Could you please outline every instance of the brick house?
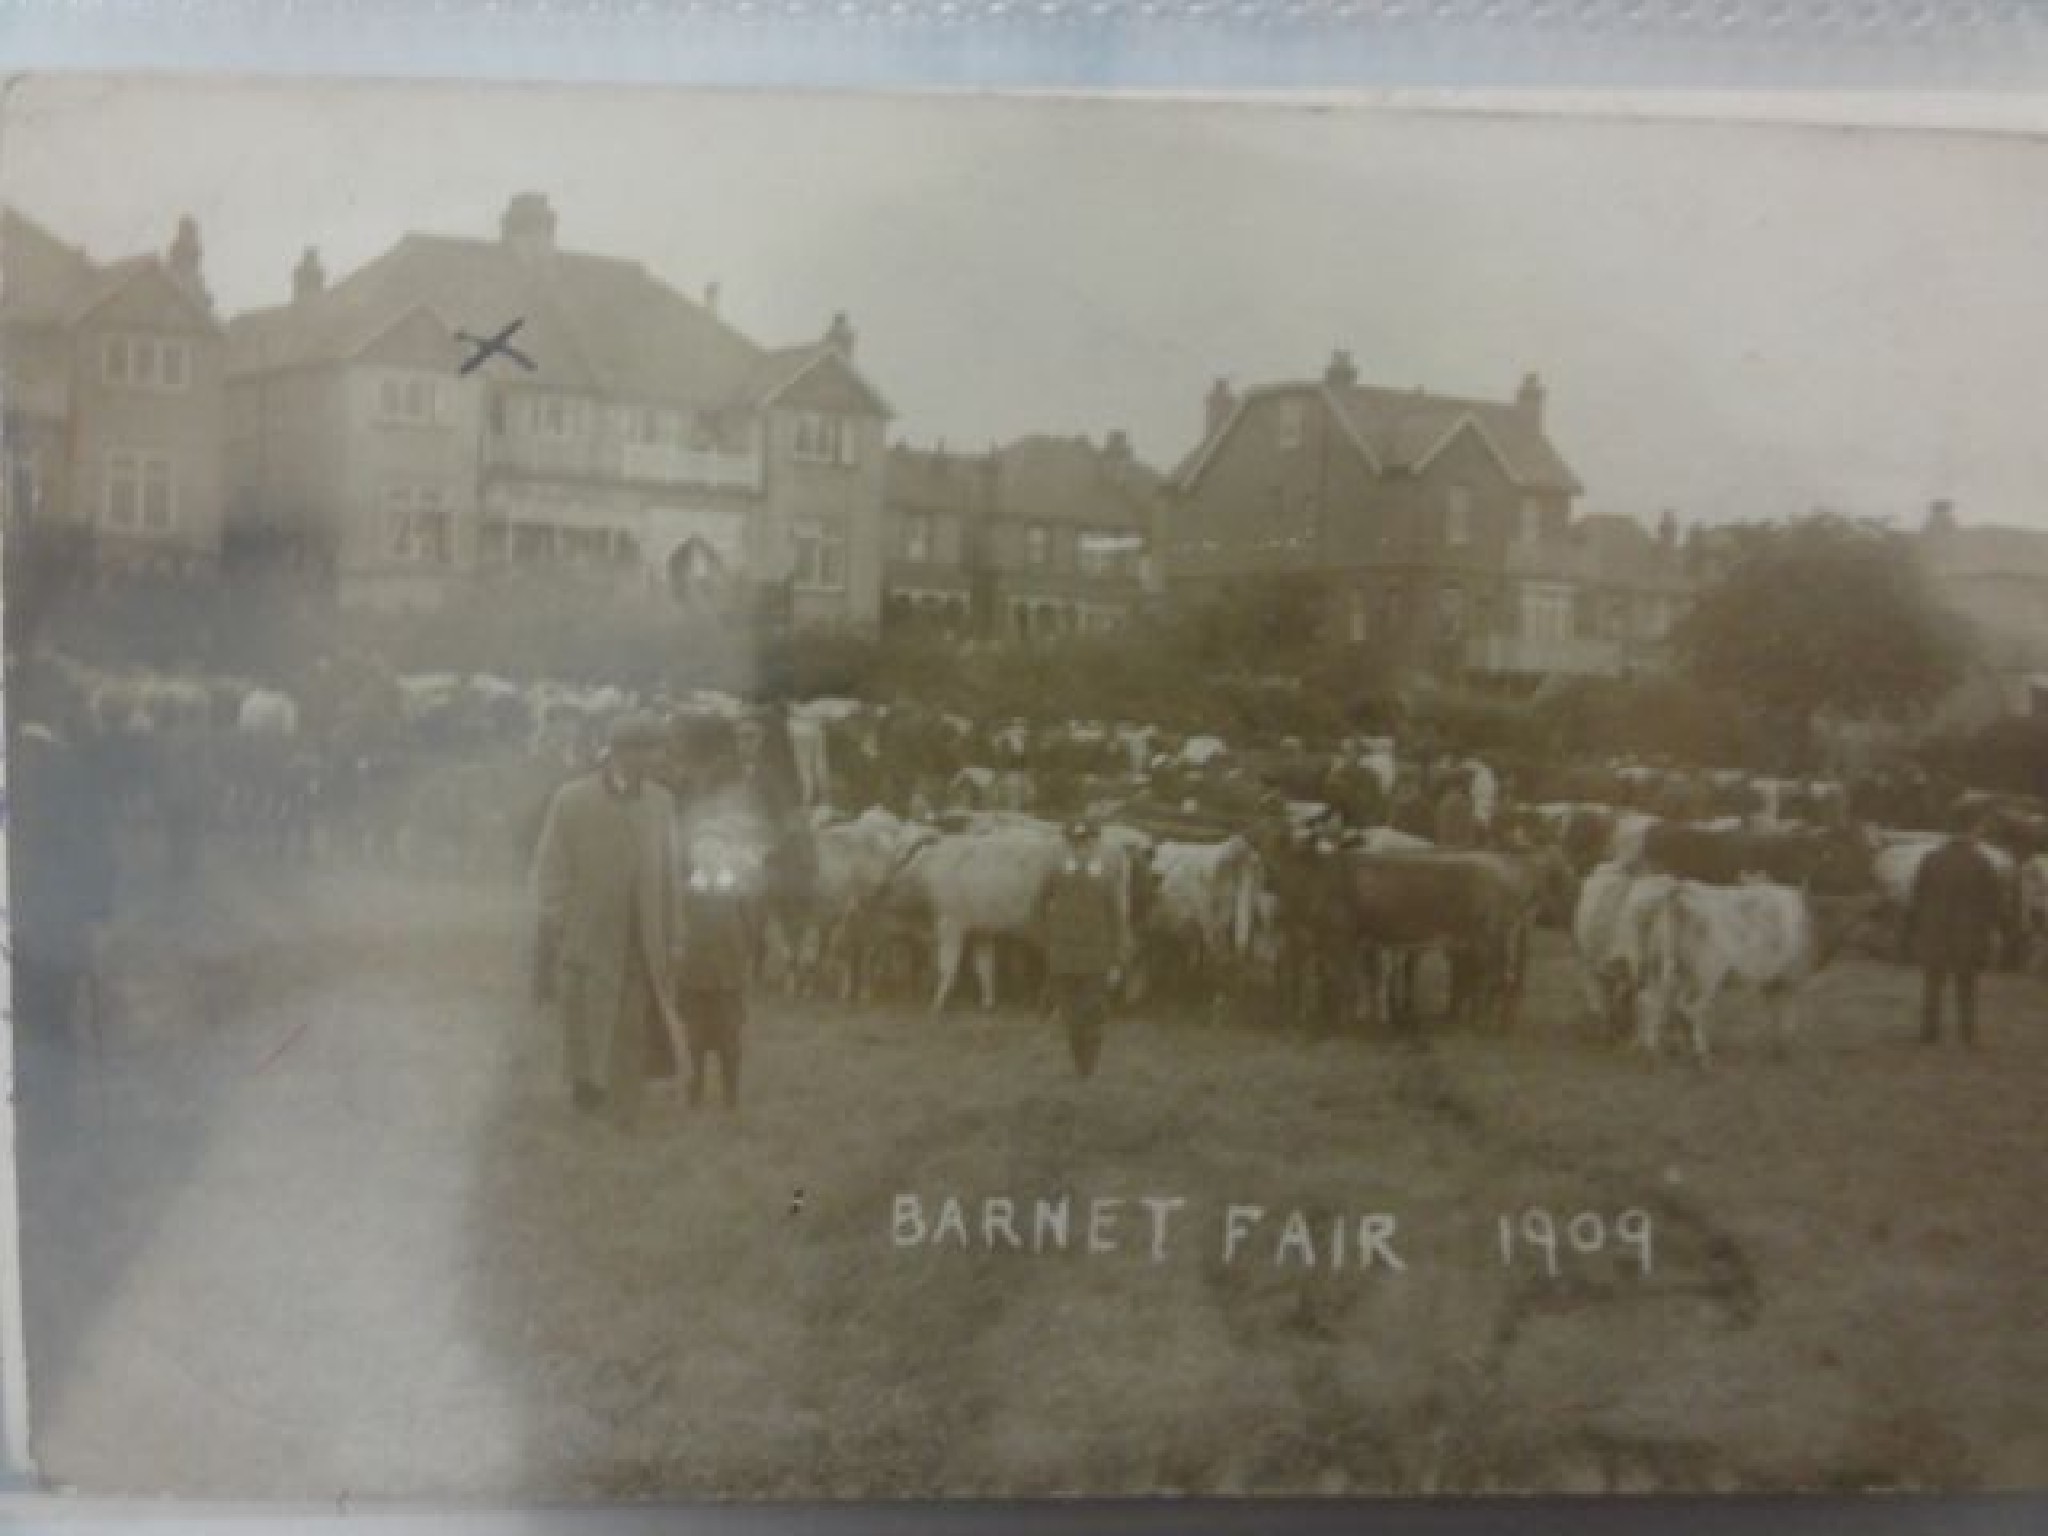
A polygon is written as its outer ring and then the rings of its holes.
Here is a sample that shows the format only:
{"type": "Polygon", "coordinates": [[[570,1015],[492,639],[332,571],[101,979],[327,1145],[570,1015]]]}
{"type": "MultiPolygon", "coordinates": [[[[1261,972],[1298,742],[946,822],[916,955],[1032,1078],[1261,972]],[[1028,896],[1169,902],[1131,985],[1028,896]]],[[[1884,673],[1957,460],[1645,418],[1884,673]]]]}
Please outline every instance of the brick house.
{"type": "Polygon", "coordinates": [[[296,268],[290,304],[237,316],[229,327],[234,526],[237,534],[329,572],[345,604],[429,607],[476,572],[517,571],[711,603],[764,592],[783,593],[797,623],[878,621],[885,403],[854,366],[855,334],[842,315],[813,344],[765,349],[719,318],[715,286],[693,301],[631,261],[561,249],[546,199],[527,193],[510,200],[496,241],[415,234],[332,286],[310,250],[296,268]],[[479,338],[518,320],[511,343],[534,367],[500,355],[463,374],[479,338]]]}
{"type": "Polygon", "coordinates": [[[1169,601],[1192,602],[1246,577],[1299,577],[1326,601],[1325,630],[1343,641],[1393,656],[1399,664],[1511,681],[1564,673],[1619,672],[1652,648],[1682,601],[1683,570],[1670,526],[1654,537],[1630,519],[1574,519],[1581,484],[1546,434],[1544,385],[1532,373],[1509,401],[1467,399],[1362,385],[1348,354],[1339,350],[1320,379],[1266,384],[1239,395],[1219,380],[1206,401],[1203,438],[1166,484],[1159,548],[1169,601]]]}
{"type": "Polygon", "coordinates": [[[5,379],[5,472],[0,481],[9,526],[70,527],[89,540],[94,562],[102,571],[186,574],[210,569],[219,555],[223,506],[223,336],[204,283],[199,232],[191,219],[182,220],[168,249],[101,265],[11,208],[0,215],[0,363],[5,379]]]}
{"type": "Polygon", "coordinates": [[[885,493],[890,561],[887,574],[890,616],[898,622],[923,612],[954,628],[997,639],[1027,639],[1065,633],[1106,631],[1127,623],[1148,600],[1152,583],[1151,539],[1161,477],[1135,459],[1125,433],[1113,430],[1099,447],[1086,438],[1031,435],[978,456],[912,449],[900,444],[890,453],[885,493]]]}

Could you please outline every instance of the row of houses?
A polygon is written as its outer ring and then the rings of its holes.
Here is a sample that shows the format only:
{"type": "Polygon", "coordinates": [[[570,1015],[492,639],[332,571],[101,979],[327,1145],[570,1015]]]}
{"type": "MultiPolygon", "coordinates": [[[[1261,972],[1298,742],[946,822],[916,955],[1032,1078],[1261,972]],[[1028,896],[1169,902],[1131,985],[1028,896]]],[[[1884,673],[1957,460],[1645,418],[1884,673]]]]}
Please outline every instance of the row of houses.
{"type": "MultiPolygon", "coordinates": [[[[1138,461],[1127,438],[1035,435],[973,453],[894,440],[889,400],[860,364],[854,327],[839,314],[811,341],[766,347],[722,317],[717,285],[688,296],[635,262],[564,248],[544,196],[511,198],[494,239],[415,234],[334,282],[313,249],[290,271],[288,301],[226,318],[205,285],[199,230],[183,220],[165,250],[102,265],[12,209],[0,229],[0,343],[6,388],[4,492],[9,526],[60,525],[89,534],[95,566],[111,581],[136,573],[197,575],[243,563],[296,572],[347,606],[425,608],[495,575],[522,575],[687,603],[769,606],[797,625],[932,626],[957,635],[1015,640],[1116,628],[1140,612],[1252,581],[1303,581],[1331,634],[1410,664],[1507,681],[1650,666],[1701,574],[1701,548],[1667,513],[1655,524],[1577,511],[1582,485],[1548,434],[1545,385],[1532,373],[1507,399],[1472,399],[1371,385],[1342,350],[1314,377],[1208,390],[1190,450],[1165,474],[1138,461]],[[482,346],[517,321],[503,351],[482,346]]],[[[2023,650],[2048,629],[2048,602],[2021,627],[2023,650]]]]}

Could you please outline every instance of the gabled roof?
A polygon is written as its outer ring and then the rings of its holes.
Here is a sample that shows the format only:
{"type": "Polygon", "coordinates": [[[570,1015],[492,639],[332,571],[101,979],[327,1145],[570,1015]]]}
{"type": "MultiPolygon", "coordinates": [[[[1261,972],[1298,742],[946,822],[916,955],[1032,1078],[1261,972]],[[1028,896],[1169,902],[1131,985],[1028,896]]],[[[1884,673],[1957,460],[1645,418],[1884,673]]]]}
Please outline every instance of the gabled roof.
{"type": "Polygon", "coordinates": [[[1248,390],[1219,430],[1206,437],[1175,470],[1171,480],[1180,489],[1190,488],[1223,442],[1255,403],[1289,393],[1316,395],[1374,472],[1420,472],[1464,431],[1472,431],[1495,458],[1510,481],[1521,488],[1577,495],[1583,487],[1549,440],[1540,424],[1517,404],[1316,380],[1275,383],[1248,390]]]}
{"type": "Polygon", "coordinates": [[[995,480],[991,454],[968,455],[944,451],[915,449],[900,443],[890,449],[884,474],[884,500],[887,505],[906,511],[955,512],[975,518],[986,514],[994,504],[995,480]]]}
{"type": "Polygon", "coordinates": [[[1091,442],[1088,438],[1036,434],[978,455],[894,447],[885,471],[885,501],[899,510],[960,512],[966,515],[1111,528],[1147,526],[1162,476],[1128,455],[1091,442]]]}
{"type": "Polygon", "coordinates": [[[60,241],[43,226],[10,206],[0,211],[0,314],[9,324],[25,326],[67,326],[80,321],[135,282],[152,274],[161,278],[170,294],[203,326],[211,328],[217,324],[208,308],[198,303],[171,277],[160,256],[148,252],[103,264],[94,262],[83,250],[60,241]]]}
{"type": "Polygon", "coordinates": [[[850,359],[828,340],[764,351],[749,383],[748,400],[763,407],[777,403],[808,380],[828,372],[835,374],[873,414],[885,417],[895,414],[884,398],[853,365],[850,359]]]}
{"type": "Polygon", "coordinates": [[[516,345],[539,366],[521,382],[573,392],[703,407],[753,404],[779,379],[785,386],[815,359],[816,347],[766,351],[636,262],[576,251],[521,252],[506,242],[414,233],[339,282],[293,303],[239,315],[230,324],[230,372],[241,373],[342,362],[354,357],[401,314],[423,304],[452,328],[489,335],[517,317],[524,320],[516,345]]]}
{"type": "Polygon", "coordinates": [[[995,451],[996,509],[1001,516],[1042,522],[1116,526],[1147,523],[1161,482],[1157,473],[1126,455],[1116,456],[1084,437],[1027,436],[995,451]]]}

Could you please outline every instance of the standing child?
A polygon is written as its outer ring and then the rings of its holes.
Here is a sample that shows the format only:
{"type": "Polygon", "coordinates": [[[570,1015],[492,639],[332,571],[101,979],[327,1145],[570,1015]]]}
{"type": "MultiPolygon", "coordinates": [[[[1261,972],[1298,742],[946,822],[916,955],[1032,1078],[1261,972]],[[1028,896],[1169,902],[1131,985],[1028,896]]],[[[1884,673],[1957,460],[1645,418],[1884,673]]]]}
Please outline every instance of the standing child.
{"type": "Polygon", "coordinates": [[[729,1110],[737,1107],[747,984],[755,943],[751,893],[740,851],[722,838],[708,836],[697,839],[690,848],[683,873],[679,915],[680,934],[675,964],[679,1007],[689,1064],[686,1095],[691,1106],[702,1104],[707,1057],[717,1057],[722,1105],[729,1110]]]}

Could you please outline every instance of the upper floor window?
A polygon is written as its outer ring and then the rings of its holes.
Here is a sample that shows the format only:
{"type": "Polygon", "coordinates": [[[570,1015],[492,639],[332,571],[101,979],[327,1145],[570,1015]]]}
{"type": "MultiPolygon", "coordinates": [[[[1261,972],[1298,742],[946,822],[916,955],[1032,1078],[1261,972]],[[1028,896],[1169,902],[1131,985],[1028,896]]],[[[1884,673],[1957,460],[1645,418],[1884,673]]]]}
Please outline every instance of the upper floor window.
{"type": "Polygon", "coordinates": [[[1462,485],[1451,485],[1445,491],[1445,543],[1452,545],[1462,545],[1470,542],[1472,535],[1472,509],[1470,488],[1462,485]]]}
{"type": "Polygon", "coordinates": [[[176,521],[175,484],[169,462],[163,458],[117,450],[108,455],[102,507],[102,522],[115,530],[160,533],[171,531],[176,521]]]}
{"type": "Polygon", "coordinates": [[[103,356],[103,378],[109,386],[175,392],[186,390],[191,377],[191,344],[186,339],[142,334],[118,334],[105,337],[103,356]]]}
{"type": "Polygon", "coordinates": [[[1078,537],[1077,549],[1079,569],[1084,576],[1103,578],[1135,576],[1143,542],[1137,534],[1111,530],[1084,530],[1078,537]]]}
{"type": "Polygon", "coordinates": [[[793,525],[792,534],[794,549],[793,576],[796,587],[821,590],[842,590],[846,584],[846,541],[843,527],[821,520],[799,520],[793,525]]]}
{"type": "Polygon", "coordinates": [[[410,425],[432,425],[441,419],[443,381],[423,372],[387,372],[379,376],[377,383],[377,417],[381,422],[410,425]]]}
{"type": "Polygon", "coordinates": [[[452,515],[436,486],[400,485],[388,488],[385,495],[387,554],[395,561],[417,564],[448,564],[452,559],[452,515]]]}
{"type": "Polygon", "coordinates": [[[625,438],[628,443],[639,445],[686,445],[690,437],[690,417],[678,410],[654,407],[628,407],[625,412],[625,438]]]}
{"type": "Polygon", "coordinates": [[[1455,583],[1446,583],[1438,591],[1438,633],[1445,638],[1459,638],[1464,634],[1466,625],[1466,596],[1462,587],[1455,583]]]}
{"type": "Polygon", "coordinates": [[[1035,523],[1028,526],[1026,532],[1026,563],[1033,567],[1048,567],[1051,563],[1051,529],[1047,524],[1035,523]]]}
{"type": "Polygon", "coordinates": [[[579,401],[566,397],[554,395],[540,395],[532,401],[530,418],[533,432],[538,437],[560,441],[577,436],[582,429],[582,413],[579,401]]]}
{"type": "Polygon", "coordinates": [[[1306,424],[1307,402],[1299,397],[1284,398],[1277,403],[1275,418],[1275,446],[1284,452],[1299,448],[1304,440],[1306,424]]]}
{"type": "Polygon", "coordinates": [[[1347,596],[1347,633],[1349,642],[1355,645],[1367,643],[1369,636],[1369,606],[1366,592],[1355,588],[1347,596]]]}
{"type": "Polygon", "coordinates": [[[857,425],[850,419],[823,412],[803,411],[795,415],[792,451],[793,457],[815,462],[849,465],[856,463],[857,425]]]}
{"type": "Polygon", "coordinates": [[[1542,539],[1543,511],[1541,499],[1533,495],[1524,495],[1520,501],[1518,511],[1518,538],[1523,544],[1534,545],[1542,539]]]}

